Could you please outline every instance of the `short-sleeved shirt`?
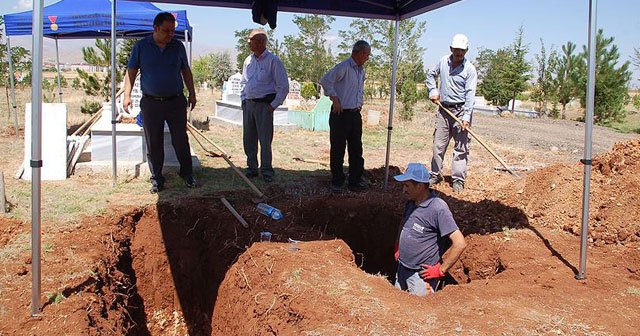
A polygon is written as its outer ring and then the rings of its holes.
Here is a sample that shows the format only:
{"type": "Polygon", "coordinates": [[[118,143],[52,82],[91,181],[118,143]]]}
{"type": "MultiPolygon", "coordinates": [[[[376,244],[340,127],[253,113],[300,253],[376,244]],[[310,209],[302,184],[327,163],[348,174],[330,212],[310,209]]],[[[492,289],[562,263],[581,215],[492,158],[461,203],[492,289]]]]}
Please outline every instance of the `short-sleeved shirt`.
{"type": "Polygon", "coordinates": [[[175,38],[162,49],[153,41],[153,35],[139,40],[133,47],[127,67],[132,68],[139,69],[141,74],[141,91],[145,94],[161,97],[165,97],[174,96],[182,93],[184,85],[181,70],[188,68],[188,61],[185,48],[183,44],[175,38]]]}
{"type": "Polygon", "coordinates": [[[452,233],[459,229],[446,203],[433,192],[428,199],[417,205],[412,201],[407,202],[405,206],[404,214],[403,218],[404,222],[399,241],[399,262],[406,267],[415,270],[420,269],[420,265],[424,264],[433,265],[440,261],[448,245],[448,241],[443,241],[452,233]]]}

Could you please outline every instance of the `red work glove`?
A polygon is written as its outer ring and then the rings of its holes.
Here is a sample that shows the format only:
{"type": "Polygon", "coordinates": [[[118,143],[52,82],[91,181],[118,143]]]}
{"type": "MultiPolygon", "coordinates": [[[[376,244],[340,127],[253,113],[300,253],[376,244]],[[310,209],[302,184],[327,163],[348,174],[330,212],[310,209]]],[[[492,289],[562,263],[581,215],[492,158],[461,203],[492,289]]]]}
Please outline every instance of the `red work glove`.
{"type": "Polygon", "coordinates": [[[399,245],[397,242],[394,248],[394,255],[395,261],[398,261],[399,259],[399,245]]]}
{"type": "Polygon", "coordinates": [[[441,263],[437,263],[433,266],[425,264],[424,264],[420,266],[424,269],[419,272],[420,277],[424,280],[436,279],[439,278],[444,277],[445,275],[441,270],[441,263]]]}

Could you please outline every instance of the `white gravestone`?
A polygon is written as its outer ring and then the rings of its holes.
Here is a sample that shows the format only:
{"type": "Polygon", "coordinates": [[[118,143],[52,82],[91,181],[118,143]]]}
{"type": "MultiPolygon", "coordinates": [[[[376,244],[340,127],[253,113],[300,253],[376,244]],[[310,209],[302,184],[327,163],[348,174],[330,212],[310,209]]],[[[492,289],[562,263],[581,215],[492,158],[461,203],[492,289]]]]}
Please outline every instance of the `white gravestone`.
{"type": "Polygon", "coordinates": [[[294,106],[299,106],[301,97],[300,93],[301,89],[301,85],[300,82],[293,80],[289,80],[289,92],[286,99],[286,105],[291,107],[294,106]]]}
{"type": "MultiPolygon", "coordinates": [[[[140,75],[138,74],[132,88],[131,97],[132,103],[127,114],[123,108],[123,104],[124,94],[120,95],[120,97],[116,99],[116,105],[118,109],[118,113],[126,117],[135,118],[140,112],[140,102],[142,98],[142,93],[140,83],[140,75]]],[[[124,81],[123,86],[124,88],[124,81]]]]}
{"type": "MultiPolygon", "coordinates": [[[[43,103],[41,117],[41,156],[43,164],[41,168],[41,180],[65,180],[67,176],[67,111],[66,104],[62,103],[43,103]]],[[[31,103],[27,103],[25,109],[25,132],[24,147],[25,151],[23,163],[24,171],[22,178],[27,180],[31,180],[32,174],[32,168],[30,167],[32,130],[31,127],[31,103]]]]}
{"type": "Polygon", "coordinates": [[[222,100],[224,102],[235,103],[240,104],[240,96],[244,85],[241,84],[242,76],[239,72],[227,78],[229,79],[224,83],[223,87],[222,100]]]}

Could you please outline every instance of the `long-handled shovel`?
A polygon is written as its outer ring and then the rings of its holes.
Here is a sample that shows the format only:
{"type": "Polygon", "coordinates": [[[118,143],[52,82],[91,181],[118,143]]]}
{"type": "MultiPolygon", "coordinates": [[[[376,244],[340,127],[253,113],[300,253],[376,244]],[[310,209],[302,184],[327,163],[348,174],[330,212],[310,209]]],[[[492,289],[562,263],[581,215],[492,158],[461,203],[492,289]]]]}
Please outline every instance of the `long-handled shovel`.
{"type": "MultiPolygon", "coordinates": [[[[485,144],[483,140],[482,140],[469,128],[466,130],[491,154],[494,158],[500,162],[500,163],[508,172],[517,177],[521,177],[517,173],[510,168],[494,151],[485,144]]],[[[446,108],[439,102],[437,102],[437,105],[450,115],[452,118],[462,126],[462,122],[459,118],[446,108]]]]}
{"type": "Polygon", "coordinates": [[[251,182],[233,163],[229,158],[225,151],[194,127],[191,123],[187,122],[187,130],[191,133],[193,137],[206,152],[210,155],[214,157],[222,157],[230,166],[233,170],[253,191],[257,195],[259,199],[252,199],[253,203],[258,203],[262,202],[266,199],[266,195],[251,182]],[[222,154],[218,154],[207,149],[197,136],[199,136],[207,142],[215,147],[222,154]]]}

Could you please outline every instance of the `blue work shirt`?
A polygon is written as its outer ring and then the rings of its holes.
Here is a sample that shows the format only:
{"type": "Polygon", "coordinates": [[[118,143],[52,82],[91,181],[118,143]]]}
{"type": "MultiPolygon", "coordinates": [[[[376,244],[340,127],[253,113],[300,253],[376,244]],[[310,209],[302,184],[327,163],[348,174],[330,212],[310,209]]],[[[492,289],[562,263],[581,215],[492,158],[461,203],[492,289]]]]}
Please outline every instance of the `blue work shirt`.
{"type": "Polygon", "coordinates": [[[363,66],[359,66],[350,56],[349,58],[336,65],[324,75],[320,81],[326,96],[336,96],[340,99],[340,104],[343,109],[350,109],[361,108],[363,103],[363,88],[365,77],[365,72],[363,66]]]}
{"type": "Polygon", "coordinates": [[[241,83],[244,86],[241,92],[241,100],[263,98],[270,94],[275,94],[275,99],[271,102],[271,106],[275,109],[283,103],[289,92],[289,85],[287,72],[282,62],[278,57],[265,49],[262,54],[258,57],[253,53],[246,58],[243,64],[243,69],[241,83]]]}
{"type": "Polygon", "coordinates": [[[477,72],[475,66],[465,58],[461,64],[456,67],[452,67],[452,63],[451,56],[449,55],[441,58],[438,64],[426,74],[426,84],[430,98],[440,95],[440,101],[445,104],[455,104],[464,103],[462,116],[460,116],[461,120],[470,122],[475,102],[475,98],[477,83],[477,72]],[[436,85],[437,77],[440,76],[439,87],[439,91],[436,85]]]}
{"type": "Polygon", "coordinates": [[[183,92],[184,85],[181,70],[188,68],[188,61],[185,48],[183,44],[175,38],[162,49],[155,43],[151,35],[139,41],[134,45],[127,67],[140,70],[141,80],[141,89],[144,94],[161,97],[175,96],[183,92]]]}
{"type": "Polygon", "coordinates": [[[400,236],[399,243],[399,262],[409,269],[418,270],[422,264],[434,265],[441,260],[441,258],[448,246],[448,242],[443,241],[452,233],[459,229],[446,203],[433,192],[428,199],[417,205],[412,201],[406,202],[403,218],[403,225],[400,236]]]}

